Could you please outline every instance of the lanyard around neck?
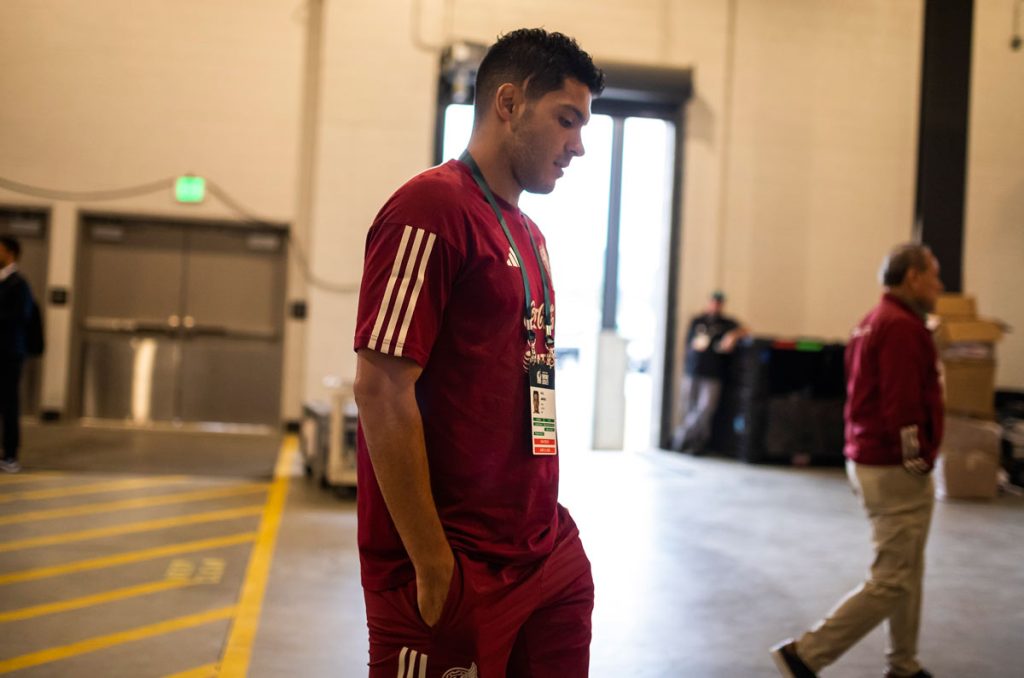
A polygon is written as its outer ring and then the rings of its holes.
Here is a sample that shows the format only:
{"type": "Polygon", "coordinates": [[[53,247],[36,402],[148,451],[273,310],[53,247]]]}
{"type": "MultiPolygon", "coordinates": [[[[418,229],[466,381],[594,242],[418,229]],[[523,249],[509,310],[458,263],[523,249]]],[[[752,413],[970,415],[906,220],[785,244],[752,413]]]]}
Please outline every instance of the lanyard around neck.
{"type": "MultiPolygon", "coordinates": [[[[530,344],[534,342],[536,335],[533,329],[532,312],[532,297],[528,277],[522,256],[505,220],[503,213],[476,162],[467,150],[458,158],[470,168],[474,179],[484,195],[497,218],[508,240],[521,272],[525,296],[525,306],[524,319],[530,344]]],[[[544,298],[543,304],[546,344],[550,349],[554,344],[554,331],[551,315],[550,289],[545,270],[536,242],[527,224],[527,231],[540,273],[544,298]]]]}

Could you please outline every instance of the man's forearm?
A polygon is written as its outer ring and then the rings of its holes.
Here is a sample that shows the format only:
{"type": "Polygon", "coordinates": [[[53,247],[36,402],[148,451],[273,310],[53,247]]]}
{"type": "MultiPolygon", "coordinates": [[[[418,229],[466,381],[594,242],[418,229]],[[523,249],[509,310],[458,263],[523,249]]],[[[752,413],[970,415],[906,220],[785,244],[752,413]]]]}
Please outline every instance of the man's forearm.
{"type": "Polygon", "coordinates": [[[360,415],[370,457],[380,490],[408,554],[418,572],[447,567],[451,557],[451,548],[443,531],[431,491],[421,416],[413,392],[399,394],[376,394],[360,401],[360,415]]]}

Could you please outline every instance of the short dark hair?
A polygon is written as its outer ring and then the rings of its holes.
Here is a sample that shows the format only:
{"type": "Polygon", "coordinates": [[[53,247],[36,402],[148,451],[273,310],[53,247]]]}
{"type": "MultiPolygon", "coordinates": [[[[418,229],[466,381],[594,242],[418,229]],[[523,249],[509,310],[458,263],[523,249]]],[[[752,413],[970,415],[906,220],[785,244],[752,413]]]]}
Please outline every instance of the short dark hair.
{"type": "Polygon", "coordinates": [[[574,39],[558,32],[549,32],[539,28],[516,30],[501,36],[487,52],[477,71],[475,90],[475,116],[478,120],[483,114],[483,108],[501,85],[507,82],[519,84],[529,79],[525,94],[528,99],[534,100],[561,88],[567,78],[574,78],[586,86],[595,97],[604,90],[604,72],[595,66],[589,54],[582,50],[574,39]]]}
{"type": "Polygon", "coordinates": [[[2,246],[14,255],[15,260],[16,259],[20,258],[21,248],[19,241],[15,238],[10,236],[0,236],[0,246],[2,246]]]}
{"type": "Polygon", "coordinates": [[[932,251],[927,245],[919,243],[903,243],[893,248],[886,257],[881,268],[879,276],[883,285],[887,287],[898,287],[905,279],[908,272],[911,268],[920,271],[927,270],[932,256],[932,251]]]}

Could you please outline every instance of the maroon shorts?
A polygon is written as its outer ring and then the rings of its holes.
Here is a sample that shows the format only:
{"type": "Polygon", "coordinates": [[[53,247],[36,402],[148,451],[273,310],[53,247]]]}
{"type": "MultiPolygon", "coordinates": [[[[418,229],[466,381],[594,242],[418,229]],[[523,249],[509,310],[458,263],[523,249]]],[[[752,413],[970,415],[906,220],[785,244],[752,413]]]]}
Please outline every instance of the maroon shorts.
{"type": "Polygon", "coordinates": [[[432,629],[423,622],[418,610],[415,582],[384,591],[365,591],[370,647],[369,678],[548,678],[587,678],[594,592],[590,565],[577,532],[573,531],[543,562],[526,567],[497,567],[476,561],[465,554],[456,552],[452,583],[439,620],[432,629]]]}

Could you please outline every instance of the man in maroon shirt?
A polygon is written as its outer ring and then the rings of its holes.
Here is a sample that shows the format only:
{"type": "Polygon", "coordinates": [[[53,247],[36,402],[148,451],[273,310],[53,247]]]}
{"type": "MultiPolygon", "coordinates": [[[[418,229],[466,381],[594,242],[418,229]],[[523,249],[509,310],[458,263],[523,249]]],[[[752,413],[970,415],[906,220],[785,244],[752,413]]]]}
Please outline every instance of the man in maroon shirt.
{"type": "Polygon", "coordinates": [[[924,320],[943,290],[938,263],[928,247],[918,243],[897,246],[887,258],[880,275],[887,290],[880,302],[854,330],[846,350],[847,400],[845,412],[847,472],[872,524],[875,557],[868,578],[840,602],[827,617],[795,641],[788,639],[771,650],[781,674],[793,678],[812,678],[884,620],[888,628],[886,678],[930,678],[917,659],[925,547],[932,514],[934,491],[931,476],[943,431],[943,404],[936,349],[924,320]]]}
{"type": "Polygon", "coordinates": [[[549,193],[572,159],[584,154],[580,129],[589,121],[592,98],[603,90],[603,74],[570,37],[526,28],[503,36],[488,52],[477,71],[474,131],[464,157],[419,174],[399,189],[381,209],[368,233],[355,339],[358,355],[355,391],[360,413],[358,452],[358,536],[369,633],[371,678],[499,678],[506,676],[582,678],[588,674],[593,585],[590,567],[571,516],[558,502],[558,462],[554,415],[554,296],[544,238],[535,224],[516,207],[522,191],[549,193]]]}

